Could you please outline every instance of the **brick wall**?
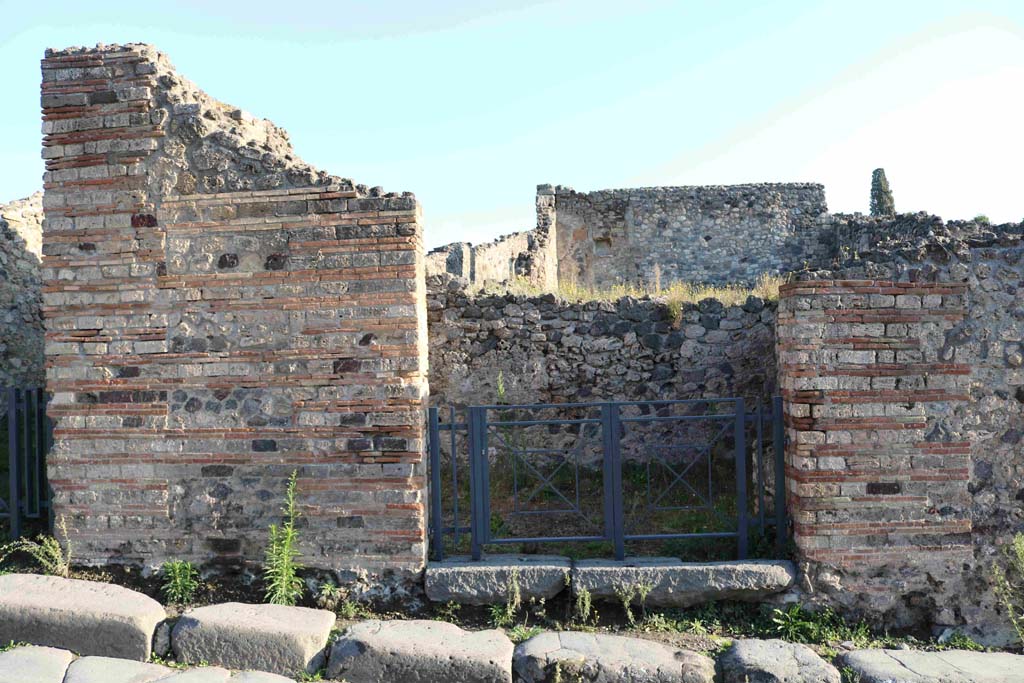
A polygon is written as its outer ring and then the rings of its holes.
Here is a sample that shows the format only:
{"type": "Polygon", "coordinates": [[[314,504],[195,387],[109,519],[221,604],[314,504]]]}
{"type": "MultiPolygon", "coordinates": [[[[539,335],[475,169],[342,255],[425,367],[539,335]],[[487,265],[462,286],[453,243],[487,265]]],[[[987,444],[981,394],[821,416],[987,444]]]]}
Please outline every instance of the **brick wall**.
{"type": "Polygon", "coordinates": [[[43,275],[49,387],[56,442],[49,461],[56,513],[67,517],[80,561],[157,563],[169,558],[232,564],[261,558],[268,524],[277,520],[286,478],[298,469],[303,561],[312,566],[340,570],[418,570],[424,558],[422,407],[426,391],[426,332],[422,238],[416,198],[371,190],[309,168],[294,156],[284,131],[210,98],[174,72],[164,56],[144,44],[49,52],[41,65],[46,172],[43,275]]]}
{"type": "Polygon", "coordinates": [[[782,288],[777,323],[779,382],[785,402],[787,438],[787,493],[794,524],[794,538],[804,564],[805,588],[840,604],[855,605],[867,616],[893,626],[930,624],[941,609],[938,596],[959,582],[963,563],[971,558],[970,442],[947,428],[947,419],[966,403],[971,367],[947,341],[965,316],[966,283],[820,280],[791,283],[782,288]]]}

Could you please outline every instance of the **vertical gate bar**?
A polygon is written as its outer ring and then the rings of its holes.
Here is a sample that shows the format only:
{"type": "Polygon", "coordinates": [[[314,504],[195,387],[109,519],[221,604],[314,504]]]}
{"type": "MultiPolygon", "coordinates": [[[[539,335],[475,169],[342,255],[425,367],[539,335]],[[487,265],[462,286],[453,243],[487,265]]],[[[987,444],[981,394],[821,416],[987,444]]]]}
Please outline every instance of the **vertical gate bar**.
{"type": "Polygon", "coordinates": [[[743,398],[736,398],[735,403],[735,443],[737,510],[737,534],[738,560],[746,560],[747,552],[747,527],[748,523],[745,436],[745,403],[743,398]]]}
{"type": "Polygon", "coordinates": [[[788,532],[786,514],[785,442],[785,438],[783,418],[783,400],[781,396],[775,396],[773,400],[773,444],[775,464],[775,491],[774,495],[775,515],[775,548],[777,558],[781,559],[784,553],[788,532]]]}
{"type": "Polygon", "coordinates": [[[482,488],[482,481],[479,463],[481,459],[480,454],[478,414],[479,408],[470,406],[467,410],[468,437],[469,445],[471,516],[470,518],[471,554],[473,560],[480,560],[482,553],[482,534],[480,530],[482,513],[481,500],[486,495],[482,488]]]}
{"type": "Polygon", "coordinates": [[[481,501],[482,514],[480,523],[481,539],[481,545],[490,542],[491,538],[490,513],[491,507],[490,494],[489,471],[487,408],[480,408],[478,412],[480,459],[482,489],[483,495],[481,501]]]}
{"type": "Polygon", "coordinates": [[[41,475],[42,489],[45,500],[45,504],[48,512],[49,528],[53,530],[55,522],[55,516],[52,498],[52,493],[48,481],[48,475],[47,458],[53,444],[52,432],[53,426],[48,413],[48,405],[49,401],[45,388],[43,391],[43,414],[44,436],[44,448],[42,456],[42,466],[41,475]]]}
{"type": "Polygon", "coordinates": [[[614,543],[615,533],[615,526],[614,522],[615,510],[613,487],[613,464],[611,454],[612,449],[610,425],[612,405],[604,402],[601,406],[602,457],[603,471],[604,535],[606,540],[614,543]]]}
{"type": "Polygon", "coordinates": [[[451,473],[453,500],[452,506],[453,510],[453,525],[454,529],[453,538],[453,544],[457,548],[461,538],[460,522],[458,468],[457,461],[456,412],[454,405],[449,404],[450,457],[451,465],[451,473]]]}
{"type": "Polygon", "coordinates": [[[764,536],[766,519],[765,510],[765,488],[766,486],[764,468],[763,427],[763,420],[765,416],[760,399],[757,404],[755,421],[756,423],[756,437],[757,478],[756,482],[758,501],[758,516],[759,532],[762,537],[764,536]]]}
{"type": "Polygon", "coordinates": [[[610,437],[609,442],[611,449],[609,453],[612,463],[612,483],[613,539],[614,551],[616,560],[624,560],[625,555],[624,540],[625,533],[624,524],[624,509],[622,475],[622,465],[620,443],[620,405],[613,402],[610,406],[607,426],[610,437]]]}
{"type": "Polygon", "coordinates": [[[30,450],[31,445],[29,403],[30,389],[23,389],[18,391],[18,409],[20,413],[21,434],[20,438],[21,448],[21,460],[20,465],[22,480],[21,500],[24,516],[28,519],[31,493],[30,486],[30,471],[31,467],[30,450]]]}
{"type": "Polygon", "coordinates": [[[438,412],[437,407],[428,407],[428,434],[430,477],[430,507],[432,556],[434,560],[440,562],[443,558],[443,543],[444,539],[442,510],[441,481],[440,434],[438,412]]]}
{"type": "Polygon", "coordinates": [[[30,418],[33,428],[33,442],[30,451],[32,455],[31,462],[29,466],[31,485],[26,494],[27,517],[38,518],[40,514],[40,473],[41,451],[41,437],[42,433],[39,406],[39,397],[40,389],[36,388],[30,390],[30,418]]]}
{"type": "Polygon", "coordinates": [[[7,388],[7,400],[9,455],[8,459],[9,477],[9,490],[10,498],[8,502],[11,540],[16,540],[21,536],[20,517],[18,455],[19,448],[18,437],[17,400],[17,388],[7,388]]]}

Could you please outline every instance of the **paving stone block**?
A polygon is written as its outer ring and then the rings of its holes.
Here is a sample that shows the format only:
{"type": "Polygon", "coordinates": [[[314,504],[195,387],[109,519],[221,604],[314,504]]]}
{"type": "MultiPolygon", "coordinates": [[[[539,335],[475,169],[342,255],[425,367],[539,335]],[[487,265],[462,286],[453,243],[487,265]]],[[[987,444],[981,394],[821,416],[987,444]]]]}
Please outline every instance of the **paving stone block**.
{"type": "Polygon", "coordinates": [[[218,667],[202,667],[174,674],[165,679],[160,679],[160,683],[196,683],[226,683],[231,676],[231,672],[226,669],[218,667]]]}
{"type": "Polygon", "coordinates": [[[617,683],[624,680],[633,683],[715,683],[715,665],[713,660],[703,655],[643,639],[595,633],[567,632],[547,632],[531,638],[515,648],[513,667],[518,681],[525,683],[555,683],[559,681],[585,680],[589,683],[617,683]]]}
{"type": "Polygon", "coordinates": [[[910,650],[865,650],[846,653],[840,657],[840,664],[851,669],[859,678],[860,683],[1021,683],[1024,679],[1024,656],[1007,653],[991,653],[956,650],[929,652],[910,650]]]}
{"type": "Polygon", "coordinates": [[[16,641],[62,648],[83,655],[97,655],[145,661],[150,657],[152,639],[156,627],[167,615],[160,603],[144,595],[116,585],[38,575],[11,574],[0,577],[0,642],[16,641]]]}
{"type": "Polygon", "coordinates": [[[290,675],[302,672],[313,673],[322,664],[324,647],[337,617],[332,612],[299,607],[225,603],[193,609],[185,613],[174,627],[171,638],[173,652],[180,662],[206,662],[236,669],[248,669],[290,675]]]}
{"type": "Polygon", "coordinates": [[[826,662],[807,646],[775,639],[769,640],[744,639],[735,641],[733,645],[718,661],[723,683],[840,683],[840,674],[833,666],[826,662]]]}
{"type": "Polygon", "coordinates": [[[0,654],[0,683],[62,683],[69,665],[73,658],[73,654],[66,650],[48,647],[32,646],[25,646],[16,648],[0,654]]]}
{"type": "Polygon", "coordinates": [[[395,683],[444,681],[448,683],[511,683],[512,643],[501,630],[470,632],[446,622],[420,620],[406,621],[387,621],[369,620],[352,625],[333,645],[328,659],[327,677],[362,683],[395,683]]]}
{"type": "Polygon", "coordinates": [[[162,666],[123,659],[105,657],[91,656],[75,660],[69,667],[63,683],[149,683],[166,678],[173,673],[172,669],[162,666]]]}
{"type": "Polygon", "coordinates": [[[293,683],[293,679],[275,674],[260,672],[238,672],[230,679],[231,683],[293,683]]]}

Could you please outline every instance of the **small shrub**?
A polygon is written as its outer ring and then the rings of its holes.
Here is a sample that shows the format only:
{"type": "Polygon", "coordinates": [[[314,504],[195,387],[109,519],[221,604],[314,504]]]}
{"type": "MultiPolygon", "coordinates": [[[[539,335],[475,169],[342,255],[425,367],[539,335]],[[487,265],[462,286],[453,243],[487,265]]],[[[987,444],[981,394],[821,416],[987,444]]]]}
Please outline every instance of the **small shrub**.
{"type": "Polygon", "coordinates": [[[1007,567],[998,566],[994,568],[994,582],[995,593],[1005,609],[1008,617],[1022,643],[1024,643],[1024,534],[1017,533],[1011,542],[1003,550],[1007,567]]]}
{"type": "Polygon", "coordinates": [[[499,370],[496,380],[496,392],[497,394],[496,403],[501,404],[506,403],[506,390],[504,380],[503,371],[499,370]]]}
{"type": "Polygon", "coordinates": [[[500,628],[510,626],[515,620],[517,614],[522,605],[522,599],[521,588],[519,582],[519,574],[517,569],[513,569],[510,573],[506,589],[506,600],[505,604],[499,605],[492,605],[490,608],[491,620],[495,626],[500,628]]]}
{"type": "Polygon", "coordinates": [[[632,605],[637,593],[636,586],[632,584],[626,585],[617,585],[615,588],[615,593],[621,604],[628,622],[631,627],[635,627],[637,622],[632,610],[632,605]]]}
{"type": "Polygon", "coordinates": [[[435,620],[448,622],[458,625],[460,622],[459,614],[462,606],[458,603],[454,601],[450,601],[436,609],[435,620]]]}
{"type": "Polygon", "coordinates": [[[543,629],[539,626],[528,626],[524,624],[519,624],[506,631],[507,635],[512,642],[517,644],[525,641],[543,632],[543,629]]]}
{"type": "Polygon", "coordinates": [[[36,536],[36,540],[19,539],[0,547],[0,563],[4,562],[11,555],[18,552],[24,553],[34,560],[46,574],[66,578],[70,576],[72,560],[72,545],[69,538],[65,517],[58,519],[57,527],[63,539],[63,548],[60,540],[53,536],[43,535],[36,536]]]}
{"type": "Polygon", "coordinates": [[[959,631],[955,631],[940,645],[939,649],[964,650],[982,652],[986,650],[986,648],[969,637],[959,631]]]}
{"type": "Polygon", "coordinates": [[[356,600],[346,598],[341,601],[335,610],[336,614],[341,618],[347,620],[353,620],[370,616],[369,610],[360,602],[356,600]]]}
{"type": "Polygon", "coordinates": [[[298,535],[295,525],[298,514],[296,502],[297,471],[293,471],[286,488],[285,503],[281,510],[284,514],[281,526],[271,525],[269,529],[269,540],[263,574],[266,585],[266,601],[272,604],[294,606],[303,593],[303,583],[297,572],[303,567],[296,561],[300,553],[297,548],[298,535]]]}
{"type": "Polygon", "coordinates": [[[199,587],[199,572],[192,563],[187,561],[176,560],[166,562],[162,565],[161,572],[164,578],[164,582],[162,586],[162,591],[166,601],[170,604],[188,605],[192,602],[199,587]]]}
{"type": "Polygon", "coordinates": [[[808,611],[796,603],[785,610],[773,609],[771,621],[775,635],[791,642],[825,645],[831,642],[851,640],[859,647],[865,647],[871,640],[870,628],[862,621],[851,626],[839,615],[830,608],[815,612],[808,611]]]}
{"type": "Polygon", "coordinates": [[[973,220],[978,223],[982,225],[989,225],[990,221],[989,217],[983,214],[978,214],[973,220]]]}
{"type": "Polygon", "coordinates": [[[581,587],[576,590],[574,609],[574,616],[578,622],[585,625],[590,621],[592,614],[592,596],[588,589],[581,587]]]}
{"type": "Polygon", "coordinates": [[[860,673],[849,667],[844,666],[840,671],[841,677],[841,683],[861,683],[862,678],[860,673]]]}
{"type": "Polygon", "coordinates": [[[342,588],[329,581],[325,581],[320,587],[316,599],[317,608],[334,611],[338,608],[339,604],[345,597],[345,592],[342,588]]]}

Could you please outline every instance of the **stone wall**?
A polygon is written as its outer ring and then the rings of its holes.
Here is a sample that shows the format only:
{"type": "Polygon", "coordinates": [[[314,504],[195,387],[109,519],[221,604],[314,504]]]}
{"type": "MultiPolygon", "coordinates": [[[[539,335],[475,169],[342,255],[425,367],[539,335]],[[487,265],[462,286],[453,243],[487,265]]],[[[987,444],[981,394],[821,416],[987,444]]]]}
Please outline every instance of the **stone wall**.
{"type": "Polygon", "coordinates": [[[426,271],[428,275],[447,273],[454,276],[464,278],[470,283],[481,286],[494,285],[508,282],[516,278],[526,276],[524,267],[526,258],[533,246],[533,231],[528,231],[509,234],[489,243],[474,246],[465,242],[453,243],[433,250],[426,255],[426,271]]]}
{"type": "Polygon", "coordinates": [[[810,274],[782,291],[778,325],[780,383],[785,397],[789,436],[789,497],[796,516],[796,540],[804,561],[804,587],[811,594],[887,624],[958,628],[990,644],[1011,642],[1014,637],[991,589],[992,564],[1014,532],[1024,530],[1024,463],[1020,446],[1024,422],[1024,311],[1020,296],[1024,259],[1020,224],[991,228],[971,223],[943,223],[939,218],[900,216],[885,229],[889,234],[835,270],[810,274]]]}
{"type": "Polygon", "coordinates": [[[820,184],[791,184],[641,188],[580,193],[566,187],[554,187],[554,229],[557,236],[558,279],[562,282],[576,282],[600,287],[620,283],[648,285],[677,281],[723,283],[753,283],[761,274],[786,272],[800,268],[806,260],[816,264],[828,256],[819,234],[828,217],[823,188],[820,184]]]}
{"type": "Polygon", "coordinates": [[[302,561],[309,566],[338,570],[419,570],[424,560],[422,407],[426,391],[426,330],[422,238],[417,201],[411,194],[385,194],[318,171],[296,159],[284,131],[210,98],[175,73],[166,58],[147,45],[49,50],[42,63],[45,177],[44,309],[55,443],[48,462],[56,514],[68,519],[78,561],[155,564],[170,558],[233,565],[262,558],[269,523],[278,521],[286,478],[298,470],[302,561]]]}
{"type": "Polygon", "coordinates": [[[457,242],[434,249],[426,256],[426,271],[428,275],[448,275],[465,279],[470,287],[475,289],[507,283],[514,280],[527,282],[546,291],[554,291],[557,287],[557,257],[554,230],[554,193],[550,186],[539,186],[536,202],[537,222],[533,230],[508,234],[488,243],[475,246],[466,242],[457,242]]]}
{"type": "Polygon", "coordinates": [[[41,285],[40,274],[42,206],[42,192],[27,198],[0,205],[0,386],[35,387],[44,384],[43,325],[41,311],[41,285]]]}
{"type": "Polygon", "coordinates": [[[487,404],[496,401],[498,373],[502,375],[507,401],[514,403],[711,398],[742,396],[752,402],[768,400],[774,393],[774,304],[752,297],[743,306],[725,306],[714,299],[683,306],[677,317],[663,301],[629,298],[614,301],[567,302],[552,295],[537,296],[469,294],[464,281],[438,276],[428,278],[431,402],[435,405],[487,404]]]}

